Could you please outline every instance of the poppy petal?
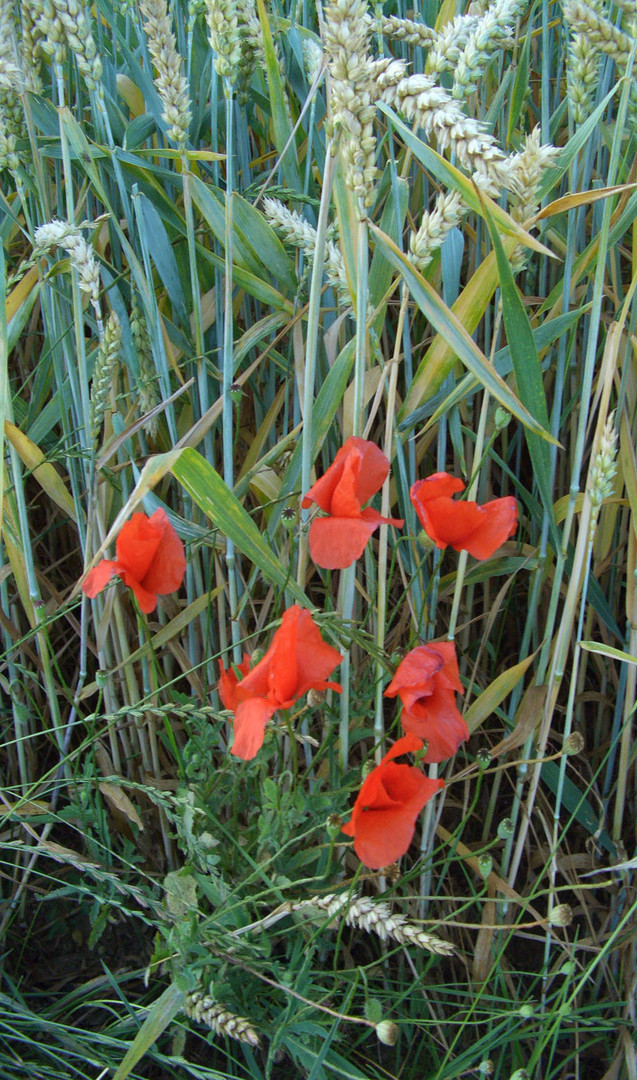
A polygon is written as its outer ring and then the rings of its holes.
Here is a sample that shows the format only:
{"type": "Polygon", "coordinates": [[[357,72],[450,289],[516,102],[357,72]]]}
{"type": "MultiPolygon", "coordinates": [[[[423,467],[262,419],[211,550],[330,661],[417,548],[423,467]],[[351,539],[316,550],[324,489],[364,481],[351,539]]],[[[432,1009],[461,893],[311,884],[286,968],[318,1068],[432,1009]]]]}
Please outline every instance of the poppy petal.
{"type": "Polygon", "coordinates": [[[310,525],[309,542],[311,556],[316,565],[328,569],[343,569],[349,566],[360,557],[370,537],[378,526],[378,521],[369,522],[361,518],[315,518],[310,525]]]}
{"type": "Polygon", "coordinates": [[[311,689],[341,688],[339,684],[326,682],[327,678],[342,661],[342,655],[333,647],[323,640],[320,630],[307,610],[302,610],[299,619],[296,647],[297,679],[297,696],[301,696],[311,689]]]}
{"type": "Polygon", "coordinates": [[[361,513],[361,501],[357,495],[357,489],[361,460],[361,453],[356,449],[352,449],[345,461],[341,477],[333,492],[330,502],[329,511],[332,516],[340,518],[359,518],[361,513]]]}
{"type": "MultiPolygon", "coordinates": [[[[299,635],[299,625],[304,610],[298,605],[292,605],[282,616],[281,625],[274,634],[271,646],[268,652],[270,656],[270,665],[268,675],[268,698],[282,708],[298,696],[297,644],[299,635]]],[[[308,611],[306,616],[311,619],[308,611]]]]}
{"type": "Polygon", "coordinates": [[[370,441],[351,437],[344,445],[355,444],[361,455],[356,495],[361,504],[366,502],[381,489],[389,472],[389,460],[376,444],[370,441]]]}
{"type": "Polygon", "coordinates": [[[436,686],[464,694],[464,689],[460,679],[455,642],[449,641],[438,641],[429,644],[427,648],[443,658],[443,666],[436,676],[436,686]]]}
{"type": "Polygon", "coordinates": [[[90,598],[95,598],[105,587],[114,575],[122,575],[124,569],[119,562],[112,560],[101,560],[87,575],[82,585],[83,592],[90,598]]]}
{"type": "Polygon", "coordinates": [[[485,560],[491,557],[494,553],[516,530],[518,522],[518,507],[516,499],[510,496],[490,501],[481,507],[484,517],[479,527],[467,543],[466,550],[474,557],[481,560],[485,560]]]}
{"type": "Polygon", "coordinates": [[[464,502],[454,502],[451,498],[441,497],[429,501],[423,504],[419,516],[428,535],[440,549],[450,546],[457,550],[463,550],[472,536],[478,532],[484,523],[484,515],[481,509],[476,503],[464,502]]]}
{"type": "Polygon", "coordinates": [[[148,572],[160,544],[163,530],[154,523],[143,513],[134,513],[130,519],[123,526],[116,540],[116,550],[117,560],[128,569],[137,581],[142,581],[148,572]]]}
{"type": "Polygon", "coordinates": [[[383,809],[363,804],[364,784],[357,799],[351,821],[341,828],[346,835],[354,836],[354,850],[363,863],[371,869],[380,869],[404,855],[411,844],[418,814],[427,801],[445,785],[443,779],[427,779],[416,767],[389,764],[376,767],[375,772],[385,773],[385,785],[390,788],[392,795],[405,797],[404,803],[383,809]]]}
{"type": "Polygon", "coordinates": [[[354,836],[354,850],[361,862],[370,869],[379,869],[396,861],[407,852],[411,844],[415,829],[416,815],[406,817],[400,808],[393,811],[371,810],[362,815],[358,822],[354,836]]]}
{"type": "Polygon", "coordinates": [[[248,654],[244,654],[242,662],[237,665],[233,665],[227,670],[223,667],[223,662],[219,659],[220,672],[220,676],[217,690],[221,701],[224,708],[234,712],[240,702],[237,690],[240,681],[235,668],[236,667],[241,675],[245,677],[249,671],[250,658],[248,654]]]}
{"type": "Polygon", "coordinates": [[[381,761],[381,766],[404,754],[411,753],[415,753],[423,749],[423,741],[410,733],[408,733],[396,741],[381,761]]]}
{"type": "Polygon", "coordinates": [[[356,478],[355,497],[359,507],[380,490],[389,471],[389,461],[380,449],[372,442],[351,435],[337,453],[333,463],[318,481],[311,487],[302,500],[302,507],[307,508],[314,502],[328,513],[333,511],[332,500],[337,487],[341,482],[343,474],[348,462],[356,463],[354,471],[356,478]]]}
{"type": "Polygon", "coordinates": [[[399,665],[391,682],[385,691],[383,696],[392,697],[400,695],[403,705],[409,708],[423,696],[427,696],[433,692],[432,679],[443,667],[445,658],[429,646],[418,646],[406,655],[399,665]]]}
{"type": "Polygon", "coordinates": [[[265,729],[267,722],[276,711],[276,707],[266,698],[254,697],[239,704],[234,717],[234,741],[230,753],[245,760],[253,759],[263,744],[265,729]]]}
{"type": "Polygon", "coordinates": [[[439,690],[430,700],[429,708],[422,705],[412,713],[407,709],[403,709],[401,716],[401,725],[406,732],[410,732],[427,741],[427,751],[423,760],[428,763],[436,763],[444,761],[454,756],[462,743],[469,738],[470,732],[455,703],[455,695],[453,691],[439,690]]]}
{"type": "Polygon", "coordinates": [[[445,473],[438,473],[411,486],[410,497],[422,525],[429,536],[440,549],[450,546],[459,551],[465,550],[474,557],[482,560],[490,558],[500,545],[512,535],[517,526],[518,508],[516,500],[511,496],[493,500],[481,506],[472,501],[453,501],[451,495],[464,489],[464,482],[445,473]]]}
{"type": "Polygon", "coordinates": [[[410,489],[410,497],[414,505],[418,509],[417,503],[423,504],[436,498],[443,497],[449,497],[465,489],[465,484],[460,478],[454,477],[445,472],[438,472],[422,480],[415,482],[410,489]]]}
{"type": "Polygon", "coordinates": [[[346,443],[337,453],[333,463],[308,491],[304,497],[301,504],[302,508],[307,509],[313,502],[326,512],[330,512],[331,501],[335,490],[341,479],[349,452],[346,443]]]}
{"type": "Polygon", "coordinates": [[[379,512],[372,508],[367,508],[361,511],[361,519],[369,523],[375,523],[375,528],[383,524],[394,526],[400,529],[404,524],[404,519],[385,518],[379,512]]]}
{"type": "Polygon", "coordinates": [[[157,605],[157,594],[149,591],[141,584],[127,568],[123,568],[121,572],[122,578],[127,586],[133,591],[139,607],[144,614],[149,614],[153,612],[157,605]]]}
{"type": "Polygon", "coordinates": [[[150,516],[149,523],[160,531],[160,541],[147,572],[141,579],[143,586],[151,592],[162,595],[175,591],[181,586],[186,570],[186,561],[183,543],[170,522],[167,515],[163,509],[159,508],[150,516]]]}

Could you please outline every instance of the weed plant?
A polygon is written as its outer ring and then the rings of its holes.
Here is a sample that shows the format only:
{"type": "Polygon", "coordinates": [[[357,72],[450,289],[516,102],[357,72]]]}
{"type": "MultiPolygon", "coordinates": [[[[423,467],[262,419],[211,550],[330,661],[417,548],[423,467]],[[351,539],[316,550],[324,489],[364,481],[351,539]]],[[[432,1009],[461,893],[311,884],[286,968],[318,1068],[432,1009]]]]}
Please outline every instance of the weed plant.
{"type": "MultiPolygon", "coordinates": [[[[0,660],[2,739],[0,1078],[140,1078],[368,1080],[477,1077],[597,1080],[635,1076],[635,770],[633,728],[637,650],[636,304],[637,18],[633,0],[472,2],[332,0],[96,0],[0,0],[0,440],[0,660]],[[411,649],[452,642],[464,695],[455,697],[471,736],[442,761],[408,766],[441,790],[427,803],[395,864],[366,866],[343,831],[362,783],[401,736],[400,707],[383,693],[411,649]],[[217,693],[221,672],[235,685],[245,656],[264,657],[290,608],[309,611],[325,645],[344,659],[331,675],[343,692],[309,690],[268,715],[263,746],[245,761],[232,754],[234,705],[217,693]],[[392,467],[366,512],[406,523],[379,526],[349,567],[327,569],[312,558],[312,530],[322,513],[303,499],[351,436],[377,446],[392,467]],[[81,588],[134,514],[160,511],[186,548],[186,576],[145,614],[121,573],[92,597],[81,588]],[[485,558],[434,544],[416,515],[409,489],[439,471],[465,481],[464,501],[517,500],[519,526],[485,558]]],[[[350,518],[331,537],[349,544],[350,518]]]]}

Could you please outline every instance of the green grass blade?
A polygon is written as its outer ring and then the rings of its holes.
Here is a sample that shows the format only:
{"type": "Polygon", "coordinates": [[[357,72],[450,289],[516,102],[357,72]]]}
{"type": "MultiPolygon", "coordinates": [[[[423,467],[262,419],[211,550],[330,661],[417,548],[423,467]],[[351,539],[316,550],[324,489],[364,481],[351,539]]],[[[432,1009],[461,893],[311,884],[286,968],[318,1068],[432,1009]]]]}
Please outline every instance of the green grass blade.
{"type": "Polygon", "coordinates": [[[113,1080],[126,1080],[131,1071],[182,1008],[186,996],[185,991],[178,988],[175,984],[171,984],[153,1005],[115,1074],[113,1080]]]}
{"type": "MultiPolygon", "coordinates": [[[[489,210],[485,205],[485,213],[496,257],[500,281],[502,309],[504,322],[520,400],[542,429],[546,430],[550,426],[540,363],[529,319],[516,286],[509,261],[504,251],[497,227],[489,210]]],[[[550,451],[546,441],[533,430],[525,425],[525,435],[542,504],[548,519],[551,539],[555,552],[559,551],[560,543],[555,520],[551,487],[551,466],[550,451]]]]}
{"type": "Polygon", "coordinates": [[[308,601],[303,591],[292,581],[270,546],[263,537],[258,527],[237,498],[227,487],[217,472],[198,452],[191,448],[184,448],[171,466],[171,471],[188,492],[196,504],[210,519],[260,571],[265,579],[279,588],[285,587],[301,605],[308,607],[308,601]]]}
{"type": "Polygon", "coordinates": [[[272,34],[271,21],[263,0],[257,0],[257,7],[262,30],[268,89],[270,101],[274,140],[279,156],[285,184],[294,191],[302,191],[302,182],[299,171],[294,140],[291,136],[292,132],[286,104],[286,100],[272,34]]]}
{"type": "Polygon", "coordinates": [[[427,319],[454,350],[456,355],[467,368],[501,405],[519,419],[528,429],[550,442],[556,442],[547,430],[520,402],[490,364],[487,359],[455,316],[434,290],[387,235],[375,226],[370,225],[373,236],[402,276],[413,298],[427,319]]]}

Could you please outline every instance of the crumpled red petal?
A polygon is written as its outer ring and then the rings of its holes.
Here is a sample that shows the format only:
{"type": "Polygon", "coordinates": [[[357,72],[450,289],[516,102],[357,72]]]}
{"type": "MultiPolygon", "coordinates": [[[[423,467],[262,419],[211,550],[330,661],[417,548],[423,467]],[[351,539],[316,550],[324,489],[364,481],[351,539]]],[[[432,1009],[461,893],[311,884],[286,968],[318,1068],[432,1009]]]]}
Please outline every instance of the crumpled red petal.
{"type": "Polygon", "coordinates": [[[235,711],[240,701],[237,690],[240,683],[239,677],[234,669],[236,667],[244,678],[249,672],[250,668],[250,655],[244,654],[241,664],[232,666],[227,670],[223,667],[223,662],[219,659],[220,673],[219,683],[217,687],[220,699],[225,709],[235,711]]]}
{"type": "Polygon", "coordinates": [[[494,553],[516,530],[518,519],[518,502],[511,496],[493,500],[481,506],[471,501],[453,501],[451,495],[464,489],[464,482],[445,473],[438,473],[412,485],[410,496],[422,525],[429,536],[440,549],[450,546],[459,551],[465,550],[474,557],[483,560],[490,558],[494,553]]]}
{"type": "Polygon", "coordinates": [[[255,757],[263,743],[266,724],[277,709],[277,705],[262,697],[253,697],[239,704],[234,719],[234,740],[231,750],[232,754],[245,760],[250,760],[255,757]]]}
{"type": "Polygon", "coordinates": [[[95,598],[105,587],[114,575],[122,575],[124,569],[119,562],[112,560],[101,560],[87,575],[82,585],[83,592],[90,598],[95,598]]]}
{"type": "Polygon", "coordinates": [[[344,519],[331,517],[317,517],[311,522],[309,533],[309,544],[311,556],[316,565],[326,569],[343,569],[349,566],[361,556],[369,539],[379,524],[377,521],[368,521],[361,517],[344,519]]]}
{"type": "Polygon", "coordinates": [[[117,560],[126,567],[137,581],[142,581],[148,572],[161,541],[163,531],[160,524],[155,523],[143,513],[139,512],[133,514],[131,518],[124,524],[116,540],[116,550],[117,560]]]}
{"type": "Polygon", "coordinates": [[[163,509],[158,508],[149,519],[149,523],[160,532],[160,541],[154,556],[145,575],[140,579],[144,588],[151,592],[163,595],[174,591],[180,587],[186,571],[186,561],[183,543],[170,523],[167,515],[163,509]]]}
{"type": "Polygon", "coordinates": [[[327,513],[337,513],[341,516],[353,516],[355,512],[355,503],[358,503],[358,513],[363,504],[379,491],[385,480],[389,470],[389,461],[380,449],[372,442],[352,435],[337,453],[333,463],[305,495],[301,504],[303,508],[308,508],[313,501],[327,513]],[[346,485],[350,490],[350,494],[346,496],[346,512],[336,511],[332,503],[338,487],[343,482],[346,470],[348,474],[346,485]]]}
{"type": "Polygon", "coordinates": [[[406,732],[410,732],[427,742],[427,750],[423,760],[427,763],[437,763],[447,760],[456,754],[461,744],[469,738],[470,733],[467,725],[456,705],[455,691],[438,689],[433,696],[420,702],[413,712],[404,707],[400,717],[401,725],[406,732]]]}
{"type": "Polygon", "coordinates": [[[354,837],[354,850],[363,863],[371,869],[380,869],[404,855],[411,844],[418,814],[429,798],[445,785],[443,779],[427,779],[417,767],[397,764],[392,758],[423,747],[421,741],[410,733],[397,741],[383,760],[365,780],[357,797],[350,822],[342,827],[344,834],[354,837]]]}
{"type": "Polygon", "coordinates": [[[148,590],[136,579],[128,568],[124,567],[121,571],[121,577],[125,584],[133,591],[139,607],[144,614],[149,614],[153,612],[157,605],[157,594],[148,590]]]}

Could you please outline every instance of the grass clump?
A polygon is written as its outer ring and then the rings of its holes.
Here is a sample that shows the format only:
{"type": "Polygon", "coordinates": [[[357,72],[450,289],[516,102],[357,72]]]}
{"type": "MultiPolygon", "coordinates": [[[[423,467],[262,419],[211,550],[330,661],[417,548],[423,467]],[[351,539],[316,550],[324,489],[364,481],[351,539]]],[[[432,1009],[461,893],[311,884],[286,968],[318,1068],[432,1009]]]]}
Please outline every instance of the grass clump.
{"type": "Polygon", "coordinates": [[[5,1077],[379,1078],[632,1076],[634,888],[635,510],[635,16],[629,5],[474,3],[465,8],[342,0],[322,4],[153,2],[87,5],[0,4],[0,166],[3,170],[0,323],[2,464],[0,570],[3,897],[0,1074],[5,1077]]]}

